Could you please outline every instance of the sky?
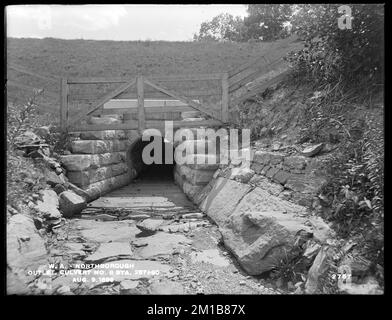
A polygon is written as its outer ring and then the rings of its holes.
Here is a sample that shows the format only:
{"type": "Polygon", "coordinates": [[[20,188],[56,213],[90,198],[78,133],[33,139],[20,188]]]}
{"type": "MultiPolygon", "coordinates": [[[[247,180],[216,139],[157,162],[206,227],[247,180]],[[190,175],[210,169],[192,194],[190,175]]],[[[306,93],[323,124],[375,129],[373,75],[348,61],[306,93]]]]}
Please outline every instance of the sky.
{"type": "Polygon", "coordinates": [[[26,38],[42,38],[49,37],[65,39],[117,40],[151,40],[184,41],[192,40],[193,34],[198,31],[202,22],[210,20],[215,16],[221,13],[229,13],[235,16],[245,17],[247,5],[221,5],[15,5],[6,7],[7,31],[7,37],[26,38]]]}

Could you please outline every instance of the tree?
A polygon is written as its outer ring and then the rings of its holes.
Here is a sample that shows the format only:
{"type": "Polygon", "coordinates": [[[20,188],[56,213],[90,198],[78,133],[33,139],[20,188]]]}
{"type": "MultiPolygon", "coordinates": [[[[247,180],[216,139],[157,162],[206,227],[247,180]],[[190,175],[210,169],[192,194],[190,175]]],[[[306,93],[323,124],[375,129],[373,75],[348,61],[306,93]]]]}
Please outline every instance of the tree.
{"type": "Polygon", "coordinates": [[[292,11],[292,6],[287,4],[256,4],[252,5],[248,5],[248,16],[244,20],[244,26],[247,39],[260,39],[266,41],[275,40],[281,38],[283,38],[288,35],[288,31],[287,25],[290,19],[292,11]]]}
{"type": "Polygon", "coordinates": [[[349,5],[352,22],[350,28],[343,29],[339,27],[338,20],[345,13],[339,12],[340,5],[332,4],[325,4],[309,5],[296,5],[291,22],[294,30],[305,42],[305,49],[298,53],[291,59],[301,66],[301,70],[310,75],[312,81],[321,82],[337,82],[341,80],[352,86],[354,81],[366,80],[369,86],[369,80],[374,83],[382,83],[383,64],[384,58],[383,54],[384,50],[383,45],[384,31],[383,33],[384,11],[383,4],[357,4],[349,5]]]}
{"type": "Polygon", "coordinates": [[[223,13],[213,18],[211,21],[203,22],[200,28],[199,33],[194,35],[194,41],[241,41],[243,34],[243,20],[240,16],[235,17],[230,14],[223,13]]]}

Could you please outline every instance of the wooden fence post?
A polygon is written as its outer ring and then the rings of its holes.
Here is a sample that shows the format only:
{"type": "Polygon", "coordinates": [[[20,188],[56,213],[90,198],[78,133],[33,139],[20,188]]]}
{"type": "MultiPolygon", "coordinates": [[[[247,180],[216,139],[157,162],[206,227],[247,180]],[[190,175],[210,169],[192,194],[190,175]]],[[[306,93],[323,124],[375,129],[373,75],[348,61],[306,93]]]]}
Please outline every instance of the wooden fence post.
{"type": "Polygon", "coordinates": [[[61,78],[60,95],[60,124],[62,132],[67,130],[68,122],[68,83],[67,78],[61,78]]]}
{"type": "Polygon", "coordinates": [[[137,87],[138,107],[138,123],[139,133],[142,134],[145,129],[145,118],[144,99],[144,80],[142,75],[141,75],[137,77],[137,87]]]}
{"type": "Polygon", "coordinates": [[[227,123],[229,118],[229,90],[228,77],[228,73],[224,73],[222,77],[222,99],[221,114],[221,118],[222,122],[227,123]]]}

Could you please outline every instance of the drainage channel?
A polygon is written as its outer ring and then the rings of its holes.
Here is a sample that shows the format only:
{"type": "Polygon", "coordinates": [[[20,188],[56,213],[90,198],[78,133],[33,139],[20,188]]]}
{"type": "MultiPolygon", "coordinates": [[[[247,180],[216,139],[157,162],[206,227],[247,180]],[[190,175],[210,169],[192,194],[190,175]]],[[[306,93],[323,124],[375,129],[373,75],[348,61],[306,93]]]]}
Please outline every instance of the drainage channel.
{"type": "Polygon", "coordinates": [[[53,262],[63,267],[63,273],[60,269],[50,278],[50,286],[53,294],[74,294],[78,295],[91,294],[113,295],[121,294],[273,294],[280,293],[262,280],[246,275],[238,266],[235,260],[221,244],[221,236],[217,227],[191,202],[173,181],[161,180],[138,179],[129,185],[111,192],[93,202],[76,218],[67,220],[64,226],[56,231],[56,238],[51,248],[53,262]]]}

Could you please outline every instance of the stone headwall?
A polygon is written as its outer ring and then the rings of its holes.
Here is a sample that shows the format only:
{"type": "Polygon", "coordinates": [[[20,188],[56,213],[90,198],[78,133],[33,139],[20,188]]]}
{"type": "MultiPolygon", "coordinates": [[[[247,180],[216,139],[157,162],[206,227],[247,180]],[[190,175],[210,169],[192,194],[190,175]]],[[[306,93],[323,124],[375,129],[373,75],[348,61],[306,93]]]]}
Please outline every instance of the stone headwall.
{"type": "Polygon", "coordinates": [[[204,156],[205,156],[206,160],[205,165],[184,164],[180,165],[176,164],[174,174],[174,179],[177,184],[181,187],[183,191],[191,200],[195,202],[196,197],[211,180],[214,176],[215,172],[219,165],[213,164],[208,164],[207,161],[208,155],[201,155],[197,155],[199,159],[204,156]]]}
{"type": "Polygon", "coordinates": [[[177,164],[175,165],[174,176],[175,181],[189,198],[194,202],[196,202],[196,197],[211,180],[219,166],[219,161],[217,161],[219,154],[208,154],[208,150],[211,150],[211,143],[205,140],[186,140],[176,146],[175,151],[176,160],[185,151],[187,155],[185,163],[177,164]]]}
{"type": "MultiPolygon", "coordinates": [[[[67,176],[70,182],[84,190],[89,196],[89,202],[112,190],[127,185],[137,175],[137,171],[131,162],[129,151],[133,142],[138,136],[137,132],[131,132],[123,130],[106,130],[104,131],[92,131],[82,132],[77,136],[76,140],[72,141],[69,150],[71,154],[61,156],[61,161],[63,165],[67,170],[67,176]]],[[[109,116],[100,118],[94,118],[88,122],[103,124],[112,123],[119,120],[109,116]]]]}

